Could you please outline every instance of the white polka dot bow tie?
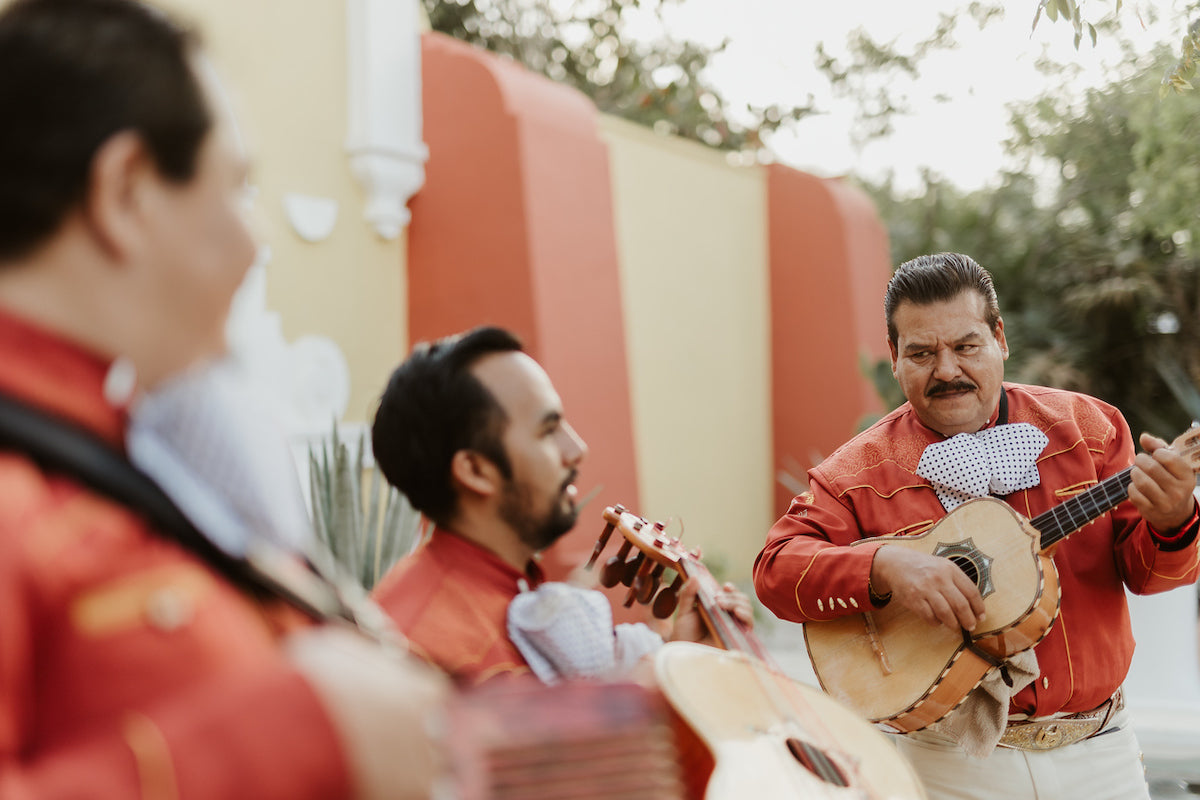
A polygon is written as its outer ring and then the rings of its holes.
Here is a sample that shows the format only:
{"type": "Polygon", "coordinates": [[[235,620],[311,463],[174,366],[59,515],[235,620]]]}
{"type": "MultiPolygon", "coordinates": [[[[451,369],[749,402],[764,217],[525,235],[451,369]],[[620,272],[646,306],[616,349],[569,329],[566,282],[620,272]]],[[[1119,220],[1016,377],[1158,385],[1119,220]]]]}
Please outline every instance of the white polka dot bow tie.
{"type": "Polygon", "coordinates": [[[1022,422],[997,426],[974,433],[960,433],[944,441],[930,444],[923,453],[915,473],[931,482],[944,508],[948,511],[967,500],[992,494],[1003,495],[1038,485],[1041,478],[1035,461],[1048,443],[1047,435],[1031,424],[1022,422]]]}

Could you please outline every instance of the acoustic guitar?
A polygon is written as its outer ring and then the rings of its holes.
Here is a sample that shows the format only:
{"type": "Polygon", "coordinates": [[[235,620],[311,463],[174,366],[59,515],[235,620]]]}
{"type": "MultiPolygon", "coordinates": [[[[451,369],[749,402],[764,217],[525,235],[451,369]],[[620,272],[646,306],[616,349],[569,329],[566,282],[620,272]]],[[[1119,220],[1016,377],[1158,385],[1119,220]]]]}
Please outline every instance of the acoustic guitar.
{"type": "Polygon", "coordinates": [[[674,612],[681,587],[689,577],[699,581],[697,605],[719,648],[688,642],[667,643],[655,654],[655,677],[668,703],[681,719],[685,770],[695,798],[794,798],[840,800],[914,800],[927,797],[915,773],[884,734],[816,688],[797,682],[783,673],[755,634],[716,602],[722,588],[699,559],[699,553],[686,550],[678,539],[667,536],[662,523],[651,523],[617,506],[604,510],[605,527],[586,566],[593,567],[615,529],[623,539],[619,552],[604,562],[599,581],[610,588],[622,583],[630,588],[624,604],[651,603],[655,616],[666,618],[674,612]],[[675,578],[668,584],[664,577],[673,572],[675,578]]]}
{"type": "MultiPolygon", "coordinates": [[[[1048,633],[1059,612],[1060,588],[1052,553],[1057,544],[1127,499],[1132,469],[1128,468],[1030,520],[996,498],[977,498],[961,504],[921,535],[871,538],[862,542],[890,539],[890,545],[951,559],[974,581],[984,599],[986,622],[974,631],[953,631],[944,626],[927,623],[897,603],[828,621],[804,623],[804,633],[809,655],[821,686],[834,698],[866,717],[900,732],[917,731],[938,721],[954,710],[991,670],[1009,657],[1034,646],[1048,633]]],[[[1193,427],[1171,444],[1195,471],[1200,470],[1200,427],[1193,427]]]]}

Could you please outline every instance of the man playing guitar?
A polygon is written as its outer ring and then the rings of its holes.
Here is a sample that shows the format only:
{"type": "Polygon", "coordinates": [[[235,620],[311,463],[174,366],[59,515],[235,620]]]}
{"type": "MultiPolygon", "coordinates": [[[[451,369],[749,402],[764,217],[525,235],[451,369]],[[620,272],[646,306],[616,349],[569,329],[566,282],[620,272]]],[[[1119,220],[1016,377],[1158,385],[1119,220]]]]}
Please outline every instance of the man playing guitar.
{"type": "Polygon", "coordinates": [[[998,496],[1023,518],[1032,518],[1123,474],[1117,490],[1131,502],[1105,504],[1081,531],[1046,554],[1062,588],[1059,608],[1051,575],[1038,585],[1058,619],[1022,662],[1031,671],[1012,688],[1008,710],[991,737],[934,723],[944,712],[914,722],[929,694],[904,709],[912,718],[892,721],[897,730],[912,731],[899,742],[936,798],[1147,798],[1137,744],[1119,694],[1134,648],[1124,591],[1155,593],[1196,581],[1197,574],[1197,519],[1193,469],[1166,442],[1143,433],[1138,456],[1126,423],[1116,408],[1083,394],[1002,382],[1008,347],[990,275],[970,257],[939,253],[901,264],[887,288],[885,307],[893,371],[908,401],[809,472],[810,485],[772,529],[753,569],[756,589],[763,602],[781,618],[807,623],[811,655],[824,623],[857,625],[873,670],[846,674],[847,692],[884,687],[905,671],[880,622],[896,619],[916,649],[939,636],[965,645],[943,672],[981,655],[973,637],[991,624],[985,605],[1010,588],[996,578],[994,558],[976,547],[983,531],[966,531],[935,554],[899,545],[930,530],[958,505],[965,511],[993,501],[969,498],[998,496]]]}

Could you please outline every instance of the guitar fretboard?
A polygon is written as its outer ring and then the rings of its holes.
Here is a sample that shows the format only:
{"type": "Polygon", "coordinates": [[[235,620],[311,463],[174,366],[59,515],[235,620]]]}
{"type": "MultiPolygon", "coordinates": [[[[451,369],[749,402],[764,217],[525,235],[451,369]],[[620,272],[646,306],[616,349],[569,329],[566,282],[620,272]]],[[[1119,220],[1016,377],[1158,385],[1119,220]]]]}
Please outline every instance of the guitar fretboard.
{"type": "Polygon", "coordinates": [[[1033,518],[1030,523],[1041,532],[1041,547],[1045,550],[1104,514],[1126,499],[1131,481],[1132,467],[1126,469],[1102,481],[1095,486],[1033,518]]]}

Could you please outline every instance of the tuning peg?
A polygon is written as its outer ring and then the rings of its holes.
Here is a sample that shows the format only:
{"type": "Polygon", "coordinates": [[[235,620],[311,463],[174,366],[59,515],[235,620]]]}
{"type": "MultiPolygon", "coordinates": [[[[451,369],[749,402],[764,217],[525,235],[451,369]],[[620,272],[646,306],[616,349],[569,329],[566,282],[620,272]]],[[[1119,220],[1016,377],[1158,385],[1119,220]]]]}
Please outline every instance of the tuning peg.
{"type": "Polygon", "coordinates": [[[639,574],[635,580],[634,587],[637,592],[637,599],[639,603],[646,604],[650,602],[661,585],[661,577],[666,568],[661,564],[656,564],[651,572],[647,575],[639,574]]]}
{"type": "Polygon", "coordinates": [[[642,592],[642,586],[650,581],[651,575],[658,565],[643,554],[639,552],[638,556],[627,565],[627,575],[629,579],[626,583],[630,588],[624,602],[625,607],[630,607],[635,599],[640,599],[642,592]],[[629,573],[629,567],[636,564],[636,568],[631,575],[629,573]]]}
{"type": "Polygon", "coordinates": [[[631,542],[626,539],[622,544],[617,554],[606,561],[600,575],[600,583],[607,588],[612,588],[621,582],[625,568],[625,560],[632,546],[631,542]]]}
{"type": "Polygon", "coordinates": [[[600,554],[606,546],[613,532],[615,527],[613,523],[608,523],[600,535],[595,545],[592,553],[585,565],[585,569],[591,570],[600,554]]]}
{"type": "Polygon", "coordinates": [[[677,574],[672,584],[657,593],[652,606],[652,614],[659,619],[666,619],[673,614],[678,604],[679,594],[685,579],[682,574],[677,574]]]}
{"type": "Polygon", "coordinates": [[[644,553],[639,552],[635,557],[627,562],[624,567],[624,572],[620,581],[627,586],[632,586],[633,582],[639,571],[647,562],[644,553]]]}

